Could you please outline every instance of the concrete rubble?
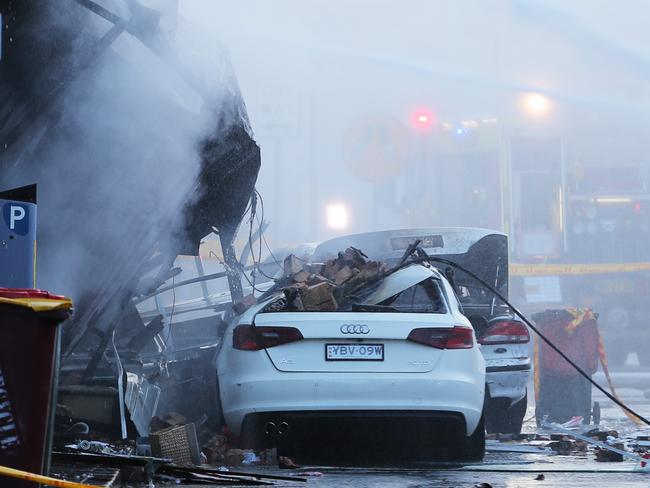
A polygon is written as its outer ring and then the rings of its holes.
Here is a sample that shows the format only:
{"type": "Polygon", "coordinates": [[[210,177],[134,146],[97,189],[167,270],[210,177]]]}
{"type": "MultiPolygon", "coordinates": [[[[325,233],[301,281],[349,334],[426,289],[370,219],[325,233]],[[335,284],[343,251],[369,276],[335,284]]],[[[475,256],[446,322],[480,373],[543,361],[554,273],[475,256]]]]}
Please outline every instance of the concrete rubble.
{"type": "Polygon", "coordinates": [[[623,434],[616,430],[602,426],[582,426],[566,429],[556,424],[546,424],[544,428],[533,433],[516,435],[509,435],[497,434],[489,435],[486,441],[486,448],[487,452],[504,453],[537,454],[547,456],[575,457],[580,460],[593,454],[592,459],[598,463],[622,463],[627,460],[642,463],[644,458],[650,459],[650,440],[650,436],[639,435],[633,431],[623,434]]]}
{"type": "MultiPolygon", "coordinates": [[[[287,256],[283,263],[283,273],[273,288],[265,293],[266,297],[281,290],[282,296],[265,306],[264,311],[319,311],[330,312],[350,309],[359,298],[362,291],[381,281],[389,269],[384,263],[370,260],[362,251],[350,246],[344,252],[339,252],[338,256],[323,263],[308,263],[293,255],[287,256]]],[[[248,305],[240,300],[242,306],[248,305]]],[[[255,303],[249,300],[250,305],[255,303]]],[[[236,310],[241,312],[241,307],[236,310]]],[[[262,300],[264,296],[257,299],[262,300]]]]}

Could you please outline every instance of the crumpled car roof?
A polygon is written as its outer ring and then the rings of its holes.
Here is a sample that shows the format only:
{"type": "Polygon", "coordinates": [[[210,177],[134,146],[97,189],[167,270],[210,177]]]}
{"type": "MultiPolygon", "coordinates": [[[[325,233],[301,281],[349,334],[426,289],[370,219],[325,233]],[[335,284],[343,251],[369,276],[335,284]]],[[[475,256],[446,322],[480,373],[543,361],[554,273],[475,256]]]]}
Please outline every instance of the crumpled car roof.
{"type": "Polygon", "coordinates": [[[364,300],[364,303],[371,305],[376,305],[393,296],[417,284],[424,280],[433,276],[440,276],[437,272],[432,269],[419,264],[413,264],[397,271],[389,275],[383,280],[375,291],[364,300]]]}

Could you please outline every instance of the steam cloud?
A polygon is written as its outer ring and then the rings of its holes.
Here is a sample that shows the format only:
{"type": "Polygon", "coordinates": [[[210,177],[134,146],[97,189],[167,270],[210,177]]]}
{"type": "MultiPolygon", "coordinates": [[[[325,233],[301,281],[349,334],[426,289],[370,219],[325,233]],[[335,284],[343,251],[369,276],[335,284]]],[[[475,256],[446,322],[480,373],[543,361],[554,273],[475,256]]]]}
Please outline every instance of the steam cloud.
{"type": "MultiPolygon", "coordinates": [[[[4,185],[39,184],[39,240],[38,286],[75,297],[91,290],[107,294],[110,287],[125,286],[134,279],[143,252],[157,251],[174,254],[178,246],[174,238],[183,224],[183,207],[192,196],[200,166],[200,142],[215,130],[218,115],[224,102],[231,102],[234,88],[228,60],[221,47],[192,34],[191,27],[174,21],[173,45],[165,48],[165,58],[161,59],[129,33],[122,33],[108,49],[95,53],[87,48],[114,26],[72,1],[49,3],[34,35],[71,38],[70,52],[52,52],[68,59],[67,66],[58,68],[74,79],[57,105],[56,122],[39,140],[40,144],[24,155],[12,174],[3,176],[4,185]],[[179,71],[192,74],[194,86],[178,75],[179,71]]],[[[135,13],[126,2],[104,2],[106,7],[127,19],[135,13]]],[[[158,25],[170,27],[164,14],[158,25]]],[[[42,93],[53,87],[41,82],[42,93]]]]}

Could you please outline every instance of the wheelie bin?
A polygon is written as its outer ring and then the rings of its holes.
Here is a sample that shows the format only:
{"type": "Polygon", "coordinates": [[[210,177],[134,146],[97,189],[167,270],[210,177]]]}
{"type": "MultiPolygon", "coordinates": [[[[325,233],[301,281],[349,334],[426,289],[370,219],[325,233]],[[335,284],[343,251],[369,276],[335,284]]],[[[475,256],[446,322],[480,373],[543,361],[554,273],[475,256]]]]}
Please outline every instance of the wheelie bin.
{"type": "MultiPolygon", "coordinates": [[[[595,403],[592,411],[592,384],[545,342],[538,337],[535,348],[535,370],[536,416],[538,426],[546,415],[548,421],[562,423],[576,416],[583,416],[583,423],[599,422],[600,413],[599,406],[595,403]]],[[[599,356],[598,344],[599,338],[596,316],[590,309],[568,309],[552,309],[532,315],[541,333],[546,337],[590,377],[597,371],[599,356]]]]}
{"type": "MultiPolygon", "coordinates": [[[[0,465],[39,474],[48,474],[51,449],[53,418],[56,402],[55,397],[59,350],[59,324],[68,318],[72,310],[71,299],[35,289],[0,288],[0,465]]],[[[35,483],[0,476],[0,485],[4,488],[33,488],[35,483]]]]}

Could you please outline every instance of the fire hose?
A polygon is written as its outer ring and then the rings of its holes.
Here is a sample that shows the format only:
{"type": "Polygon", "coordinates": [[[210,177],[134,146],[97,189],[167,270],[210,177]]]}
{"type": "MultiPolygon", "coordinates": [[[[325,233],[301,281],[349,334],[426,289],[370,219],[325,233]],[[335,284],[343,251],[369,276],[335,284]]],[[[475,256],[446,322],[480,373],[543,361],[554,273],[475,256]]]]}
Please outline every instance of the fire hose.
{"type": "Polygon", "coordinates": [[[11,477],[45,485],[61,488],[97,488],[96,486],[92,485],[57,479],[46,476],[31,473],[3,466],[0,466],[0,475],[11,477]]]}

